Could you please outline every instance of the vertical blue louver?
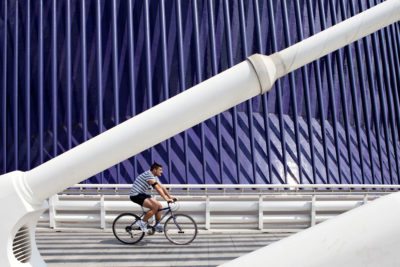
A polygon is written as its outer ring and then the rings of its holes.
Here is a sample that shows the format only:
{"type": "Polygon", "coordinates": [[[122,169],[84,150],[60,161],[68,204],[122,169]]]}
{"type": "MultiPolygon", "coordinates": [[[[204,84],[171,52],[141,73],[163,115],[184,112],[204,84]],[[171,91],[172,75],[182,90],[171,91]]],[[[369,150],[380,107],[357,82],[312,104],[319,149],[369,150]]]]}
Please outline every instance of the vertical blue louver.
{"type": "MultiPolygon", "coordinates": [[[[0,7],[0,126],[0,174],[16,170],[28,170],[240,62],[253,53],[272,54],[381,2],[381,0],[270,0],[189,0],[109,0],[50,0],[2,0],[0,7]]],[[[164,183],[220,184],[289,183],[351,183],[400,184],[399,145],[400,123],[400,24],[396,23],[279,79],[269,93],[254,98],[220,114],[85,181],[87,183],[130,183],[137,174],[149,168],[150,162],[157,161],[164,166],[164,183]]]]}

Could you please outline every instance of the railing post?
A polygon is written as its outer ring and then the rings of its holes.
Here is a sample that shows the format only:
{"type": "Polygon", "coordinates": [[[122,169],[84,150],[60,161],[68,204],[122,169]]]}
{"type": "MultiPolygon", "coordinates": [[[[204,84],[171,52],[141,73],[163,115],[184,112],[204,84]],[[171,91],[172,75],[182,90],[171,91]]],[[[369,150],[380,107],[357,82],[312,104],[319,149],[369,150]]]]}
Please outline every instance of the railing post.
{"type": "Polygon", "coordinates": [[[259,221],[258,222],[258,226],[259,230],[263,230],[263,226],[264,222],[263,217],[263,205],[262,207],[263,201],[263,197],[260,193],[259,198],[258,213],[258,217],[259,221]]]}
{"type": "Polygon", "coordinates": [[[368,203],[368,196],[369,195],[365,194],[363,199],[363,203],[364,205],[368,203]]]}
{"type": "Polygon", "coordinates": [[[56,229],[56,221],[55,219],[56,211],[55,206],[57,201],[58,203],[58,195],[54,195],[50,197],[49,202],[49,224],[50,228],[56,229]]]}
{"type": "Polygon", "coordinates": [[[101,229],[105,230],[106,229],[105,214],[105,210],[104,195],[101,196],[100,205],[100,211],[101,229]]]}
{"type": "Polygon", "coordinates": [[[312,196],[311,207],[311,227],[315,225],[316,223],[316,195],[314,195],[312,196]]]}
{"type": "Polygon", "coordinates": [[[206,197],[205,214],[205,228],[206,230],[210,230],[210,198],[208,194],[206,197]]]}

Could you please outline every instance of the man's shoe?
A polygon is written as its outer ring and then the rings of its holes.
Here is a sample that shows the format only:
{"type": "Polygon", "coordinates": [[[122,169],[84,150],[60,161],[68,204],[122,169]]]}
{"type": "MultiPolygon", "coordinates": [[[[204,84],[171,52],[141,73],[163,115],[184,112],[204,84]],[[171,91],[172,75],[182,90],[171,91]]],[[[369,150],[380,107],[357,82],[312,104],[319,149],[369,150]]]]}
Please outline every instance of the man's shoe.
{"type": "Polygon", "coordinates": [[[156,231],[160,233],[164,231],[164,227],[161,225],[157,225],[155,228],[156,231]]]}
{"type": "Polygon", "coordinates": [[[140,227],[141,231],[145,233],[148,233],[147,225],[148,224],[142,221],[143,220],[138,220],[135,224],[140,227]]]}

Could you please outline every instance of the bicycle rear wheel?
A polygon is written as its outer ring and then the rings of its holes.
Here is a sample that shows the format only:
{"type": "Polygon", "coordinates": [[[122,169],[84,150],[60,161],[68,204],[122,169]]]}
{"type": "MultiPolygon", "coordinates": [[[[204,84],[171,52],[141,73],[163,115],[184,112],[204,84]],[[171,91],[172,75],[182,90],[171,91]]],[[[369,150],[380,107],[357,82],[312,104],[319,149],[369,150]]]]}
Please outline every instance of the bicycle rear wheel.
{"type": "Polygon", "coordinates": [[[173,218],[171,215],[167,220],[164,226],[164,232],[166,237],[171,243],[179,245],[185,245],[190,243],[194,240],[197,235],[197,225],[193,219],[190,216],[182,214],[175,214],[173,218]]]}
{"type": "Polygon", "coordinates": [[[127,244],[134,244],[140,241],[144,236],[144,232],[141,231],[140,227],[135,224],[140,219],[137,215],[129,213],[124,213],[120,215],[114,220],[112,228],[114,236],[121,242],[127,244]]]}

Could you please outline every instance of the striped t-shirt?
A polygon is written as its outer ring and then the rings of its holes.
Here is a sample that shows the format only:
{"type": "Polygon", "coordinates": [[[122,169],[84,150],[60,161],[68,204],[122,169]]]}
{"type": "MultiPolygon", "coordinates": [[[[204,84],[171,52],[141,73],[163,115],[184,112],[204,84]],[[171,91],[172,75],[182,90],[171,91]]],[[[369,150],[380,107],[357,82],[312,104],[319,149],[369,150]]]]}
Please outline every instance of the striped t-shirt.
{"type": "Polygon", "coordinates": [[[135,196],[141,193],[146,193],[146,192],[150,187],[149,181],[152,180],[158,181],[158,178],[154,176],[153,175],[150,170],[139,175],[135,180],[133,184],[130,192],[130,196],[135,196]]]}

